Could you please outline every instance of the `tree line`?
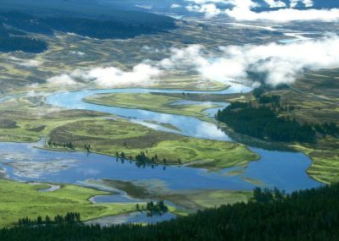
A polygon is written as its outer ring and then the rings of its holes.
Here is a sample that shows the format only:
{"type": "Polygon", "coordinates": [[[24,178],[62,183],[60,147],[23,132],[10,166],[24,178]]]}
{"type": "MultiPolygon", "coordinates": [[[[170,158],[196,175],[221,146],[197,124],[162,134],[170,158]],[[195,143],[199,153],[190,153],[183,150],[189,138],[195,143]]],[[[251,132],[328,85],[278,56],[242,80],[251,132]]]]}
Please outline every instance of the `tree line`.
{"type": "Polygon", "coordinates": [[[21,31],[20,31],[13,29],[4,27],[3,23],[0,20],[0,51],[3,52],[21,51],[31,53],[39,53],[44,51],[47,50],[48,46],[44,41],[36,39],[32,37],[21,31]]]}
{"type": "Polygon", "coordinates": [[[265,106],[255,107],[248,103],[233,103],[223,110],[219,110],[216,115],[216,119],[221,122],[225,123],[235,131],[239,133],[248,135],[259,139],[263,139],[271,141],[286,142],[291,142],[295,141],[299,142],[312,143],[316,142],[316,133],[312,127],[312,126],[306,123],[302,124],[298,123],[295,119],[292,119],[281,117],[270,108],[265,106]]]}
{"type": "Polygon", "coordinates": [[[155,167],[159,165],[163,165],[165,166],[171,164],[176,164],[181,165],[182,163],[181,159],[179,157],[176,161],[170,160],[168,160],[165,158],[160,159],[156,153],[152,156],[148,155],[148,151],[146,150],[147,151],[142,151],[138,154],[134,156],[128,156],[123,152],[116,152],[116,160],[118,161],[120,160],[123,164],[125,160],[135,161],[137,167],[141,168],[150,167],[154,168],[155,167]]]}
{"type": "Polygon", "coordinates": [[[128,19],[133,17],[131,12],[125,12],[125,16],[121,14],[120,19],[103,17],[99,18],[91,18],[82,16],[60,15],[60,14],[53,16],[41,16],[28,14],[21,12],[0,12],[0,19],[6,24],[31,33],[35,33],[53,35],[55,30],[67,33],[74,33],[83,36],[100,39],[122,39],[133,38],[140,35],[147,34],[154,34],[164,32],[168,30],[176,28],[176,24],[172,19],[168,17],[144,13],[142,18],[138,18],[134,21],[128,19]],[[153,19],[157,21],[152,21],[153,19]]]}
{"type": "Polygon", "coordinates": [[[147,202],[145,209],[138,204],[136,204],[136,207],[137,211],[141,211],[139,212],[145,211],[147,212],[147,216],[149,217],[156,216],[161,216],[166,213],[168,212],[168,208],[165,204],[163,200],[162,200],[155,203],[153,201],[147,202]]]}
{"type": "Polygon", "coordinates": [[[260,90],[253,93],[256,98],[256,103],[234,102],[224,109],[218,111],[215,117],[218,121],[225,123],[235,131],[239,133],[248,135],[256,138],[270,141],[285,142],[293,142],[316,143],[317,134],[325,136],[330,135],[335,137],[339,136],[339,128],[337,124],[333,122],[318,124],[306,123],[299,123],[296,119],[289,116],[282,116],[282,112],[290,112],[296,109],[292,106],[285,106],[280,103],[280,96],[263,96],[260,90]]]}
{"type": "Polygon", "coordinates": [[[5,241],[78,241],[169,241],[177,240],[182,241],[264,241],[339,241],[339,184],[294,192],[288,194],[281,192],[277,193],[273,190],[266,190],[256,189],[255,199],[247,203],[239,203],[232,205],[224,205],[218,208],[209,209],[185,216],[173,220],[155,224],[143,225],[135,224],[117,225],[110,227],[90,226],[73,223],[64,223],[57,225],[39,225],[35,226],[17,225],[0,230],[0,240],[5,241]]]}
{"type": "Polygon", "coordinates": [[[45,225],[43,226],[50,225],[77,224],[81,224],[81,217],[80,213],[74,212],[69,212],[65,214],[67,215],[61,216],[63,215],[57,215],[53,218],[50,218],[47,214],[44,218],[40,216],[39,216],[35,219],[31,219],[27,217],[18,220],[18,222],[14,225],[20,226],[31,227],[35,227],[41,225],[45,225]]]}

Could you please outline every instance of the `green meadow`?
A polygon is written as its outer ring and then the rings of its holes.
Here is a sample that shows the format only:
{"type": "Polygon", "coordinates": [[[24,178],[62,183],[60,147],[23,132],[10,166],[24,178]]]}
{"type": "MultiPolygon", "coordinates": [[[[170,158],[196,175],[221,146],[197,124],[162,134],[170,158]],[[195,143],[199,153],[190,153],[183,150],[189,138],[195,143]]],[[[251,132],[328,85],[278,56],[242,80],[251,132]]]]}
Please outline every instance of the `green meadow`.
{"type": "Polygon", "coordinates": [[[94,204],[89,201],[90,198],[97,195],[104,195],[109,193],[83,187],[72,185],[61,185],[61,189],[51,192],[41,192],[38,190],[46,188],[46,184],[36,185],[5,180],[0,180],[0,227],[12,225],[20,219],[24,217],[35,218],[38,216],[46,217],[45,216],[53,217],[59,214],[64,215],[68,212],[77,212],[81,213],[82,219],[86,220],[129,212],[135,211],[135,204],[94,204]]]}

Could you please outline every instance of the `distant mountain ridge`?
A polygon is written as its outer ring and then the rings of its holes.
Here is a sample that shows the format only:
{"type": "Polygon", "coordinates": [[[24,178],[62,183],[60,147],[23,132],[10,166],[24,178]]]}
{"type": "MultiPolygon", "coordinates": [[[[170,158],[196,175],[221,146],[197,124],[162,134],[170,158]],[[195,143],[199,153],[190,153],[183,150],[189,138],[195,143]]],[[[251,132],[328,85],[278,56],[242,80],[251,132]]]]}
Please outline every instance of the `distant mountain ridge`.
{"type": "Polygon", "coordinates": [[[47,44],[40,40],[34,39],[31,35],[36,33],[48,35],[53,35],[55,31],[59,31],[67,33],[74,33],[86,37],[101,39],[122,39],[133,38],[142,35],[162,33],[176,28],[175,20],[169,17],[146,12],[138,11],[132,9],[128,10],[112,6],[102,6],[94,0],[38,0],[25,1],[21,0],[1,0],[0,11],[0,29],[4,34],[0,36],[1,52],[8,52],[20,50],[26,52],[41,52],[47,49],[47,44]]]}

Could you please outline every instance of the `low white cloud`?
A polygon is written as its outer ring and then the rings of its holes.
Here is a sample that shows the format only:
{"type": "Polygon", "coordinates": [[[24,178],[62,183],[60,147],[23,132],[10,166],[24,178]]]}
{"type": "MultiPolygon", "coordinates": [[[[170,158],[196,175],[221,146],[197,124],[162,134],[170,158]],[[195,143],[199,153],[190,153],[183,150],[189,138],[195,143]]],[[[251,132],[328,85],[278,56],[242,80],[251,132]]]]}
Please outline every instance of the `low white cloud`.
{"type": "Polygon", "coordinates": [[[201,5],[211,3],[229,4],[231,4],[235,1],[233,0],[185,0],[188,2],[192,2],[192,3],[201,5]]]}
{"type": "Polygon", "coordinates": [[[173,9],[180,8],[183,6],[179,4],[172,4],[171,7],[173,9]]]}
{"type": "Polygon", "coordinates": [[[153,9],[153,6],[151,5],[135,5],[136,7],[149,10],[153,9]]]}
{"type": "Polygon", "coordinates": [[[220,77],[223,75],[243,79],[249,78],[247,72],[261,73],[264,77],[263,81],[271,85],[275,86],[279,84],[290,84],[295,82],[296,78],[307,70],[319,70],[325,68],[335,68],[339,67],[339,38],[338,36],[331,36],[324,39],[309,41],[299,42],[286,45],[275,44],[270,44],[262,46],[251,46],[251,45],[240,47],[227,47],[221,48],[225,55],[217,61],[208,66],[205,71],[213,70],[212,73],[219,73],[220,77]],[[232,70],[230,73],[226,70],[228,66],[232,70]]]}
{"type": "Polygon", "coordinates": [[[236,58],[232,52],[236,51],[237,53],[239,47],[233,46],[222,48],[221,52],[217,54],[213,54],[209,53],[203,46],[199,45],[192,45],[188,47],[183,49],[172,49],[172,53],[171,57],[163,60],[158,64],[164,69],[171,70],[175,69],[178,70],[189,70],[198,72],[204,79],[218,81],[223,83],[227,83],[236,79],[246,80],[246,70],[245,63],[243,58],[236,58]],[[230,52],[227,54],[226,52],[230,52]]]}
{"type": "Polygon", "coordinates": [[[104,87],[113,87],[123,85],[134,85],[138,86],[147,85],[154,81],[161,76],[162,72],[161,70],[153,66],[146,64],[142,63],[135,66],[130,72],[126,72],[114,67],[102,68],[96,68],[89,71],[87,77],[92,80],[98,85],[104,87]]]}
{"type": "Polygon", "coordinates": [[[173,53],[171,57],[161,61],[160,64],[164,69],[193,69],[199,73],[204,78],[226,83],[230,81],[245,81],[257,85],[256,80],[252,80],[249,73],[253,73],[261,76],[261,80],[273,86],[281,84],[291,84],[302,74],[307,70],[315,70],[335,68],[339,68],[339,37],[335,35],[331,35],[317,40],[302,41],[288,44],[278,44],[274,43],[260,46],[255,45],[235,46],[220,47],[220,52],[217,54],[210,54],[201,45],[194,45],[184,49],[172,49],[173,53]]]}
{"type": "Polygon", "coordinates": [[[196,12],[205,14],[205,18],[211,18],[217,16],[227,16],[239,21],[271,21],[280,22],[303,21],[337,22],[339,21],[339,9],[335,8],[331,9],[311,9],[313,2],[312,0],[291,0],[289,6],[280,0],[263,0],[272,8],[281,8],[274,11],[269,11],[257,12],[253,10],[260,6],[252,0],[185,0],[191,3],[186,7],[188,11],[196,12]],[[232,5],[234,7],[228,8],[220,8],[220,4],[232,5]],[[308,9],[295,9],[299,4],[301,4],[308,9]]]}
{"type": "Polygon", "coordinates": [[[141,50],[142,51],[149,54],[156,54],[161,52],[163,50],[161,50],[157,48],[151,47],[147,45],[146,45],[142,47],[141,50]]]}
{"type": "Polygon", "coordinates": [[[124,71],[118,68],[114,67],[99,67],[91,69],[77,69],[68,74],[63,74],[56,76],[47,79],[47,83],[53,85],[63,87],[69,86],[73,86],[78,84],[89,83],[94,84],[99,87],[105,88],[109,88],[121,86],[144,86],[149,85],[156,80],[162,75],[162,71],[156,67],[143,63],[141,63],[133,67],[132,71],[124,71]]]}
{"type": "Polygon", "coordinates": [[[201,79],[218,81],[226,84],[235,81],[246,82],[256,86],[262,82],[274,86],[281,84],[290,84],[295,82],[298,77],[308,70],[315,71],[323,69],[339,68],[339,36],[335,35],[329,35],[320,39],[312,40],[311,39],[285,44],[280,44],[274,43],[262,45],[228,46],[218,47],[220,49],[211,51],[200,45],[194,45],[184,48],[172,48],[170,56],[160,61],[145,61],[135,66],[129,71],[124,71],[115,67],[99,67],[87,70],[78,69],[69,74],[65,74],[48,79],[48,83],[56,85],[73,85],[78,81],[82,83],[93,83],[99,87],[110,88],[125,86],[149,86],[157,82],[161,81],[161,77],[173,73],[187,73],[201,76],[201,79]]]}
{"type": "Polygon", "coordinates": [[[306,7],[312,7],[313,5],[313,0],[291,0],[290,3],[290,7],[293,8],[297,7],[298,4],[301,3],[306,7]]]}
{"type": "Polygon", "coordinates": [[[283,2],[279,0],[280,1],[272,0],[264,0],[269,6],[271,8],[284,8],[288,6],[283,2]]]}
{"type": "Polygon", "coordinates": [[[205,4],[201,5],[189,5],[185,8],[189,11],[193,12],[204,13],[206,18],[212,18],[217,16],[221,14],[223,12],[214,4],[205,4]]]}
{"type": "Polygon", "coordinates": [[[79,56],[83,56],[86,55],[84,52],[78,51],[70,51],[70,54],[79,56]]]}
{"type": "Polygon", "coordinates": [[[225,10],[225,14],[239,21],[271,21],[280,22],[303,21],[308,21],[331,22],[339,22],[339,9],[320,10],[314,9],[303,10],[291,9],[280,9],[276,11],[271,11],[261,12],[257,13],[249,9],[235,7],[231,10],[225,10]]]}
{"type": "Polygon", "coordinates": [[[36,60],[29,60],[19,63],[19,65],[30,68],[38,67],[44,64],[43,63],[43,62],[36,60]]]}
{"type": "Polygon", "coordinates": [[[77,84],[77,82],[70,76],[66,74],[62,74],[62,75],[52,77],[48,79],[47,78],[47,83],[54,86],[60,86],[61,88],[65,86],[73,86],[77,84]]]}
{"type": "Polygon", "coordinates": [[[169,70],[172,69],[189,69],[193,67],[206,65],[208,62],[205,55],[204,57],[202,54],[202,49],[204,48],[200,45],[190,45],[189,47],[180,49],[178,48],[172,48],[171,51],[172,52],[170,57],[164,59],[158,63],[158,65],[165,69],[169,70]]]}
{"type": "Polygon", "coordinates": [[[43,62],[39,60],[31,59],[24,59],[18,58],[11,56],[10,55],[9,60],[18,65],[29,68],[35,68],[43,65],[43,62]]]}

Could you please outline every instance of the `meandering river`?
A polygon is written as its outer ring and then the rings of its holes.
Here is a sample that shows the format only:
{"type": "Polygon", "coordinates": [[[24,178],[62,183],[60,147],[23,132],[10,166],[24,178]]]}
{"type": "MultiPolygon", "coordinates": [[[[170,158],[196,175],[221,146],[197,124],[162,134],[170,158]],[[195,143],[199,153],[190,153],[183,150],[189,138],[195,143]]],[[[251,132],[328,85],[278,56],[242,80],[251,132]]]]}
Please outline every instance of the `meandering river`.
{"type": "MultiPolygon", "coordinates": [[[[267,187],[275,187],[289,191],[315,187],[322,185],[308,176],[306,172],[312,161],[305,155],[301,153],[266,150],[253,147],[249,148],[261,156],[260,160],[252,162],[245,168],[234,167],[215,172],[209,172],[203,169],[196,168],[171,166],[164,168],[160,166],[153,168],[138,169],[134,163],[127,162],[123,163],[116,162],[116,158],[92,153],[90,154],[78,152],[56,152],[35,148],[36,144],[8,143],[0,143],[0,166],[10,178],[23,181],[67,183],[82,183],[89,179],[106,179],[130,181],[136,180],[149,182],[156,181],[171,190],[214,190],[218,189],[231,190],[252,190],[258,182],[267,187]],[[235,171],[239,171],[239,175],[230,175],[235,171]]],[[[215,124],[206,122],[194,117],[167,114],[143,110],[102,106],[84,102],[83,99],[91,95],[107,93],[143,93],[147,92],[170,93],[182,93],[183,90],[128,89],[110,89],[108,90],[89,90],[73,92],[64,92],[52,94],[46,99],[46,103],[52,105],[69,109],[79,109],[97,111],[122,116],[144,125],[149,125],[148,120],[154,120],[174,126],[177,130],[169,129],[155,124],[150,127],[164,131],[174,131],[180,134],[193,137],[225,141],[233,141],[228,135],[219,129],[215,124]]],[[[183,91],[189,93],[227,94],[251,91],[249,87],[235,85],[226,90],[213,92],[193,91],[183,91]]],[[[109,200],[113,203],[123,200],[118,198],[109,200]]],[[[207,111],[211,116],[217,109],[207,111]]],[[[228,104],[223,102],[223,106],[228,104]]]]}

